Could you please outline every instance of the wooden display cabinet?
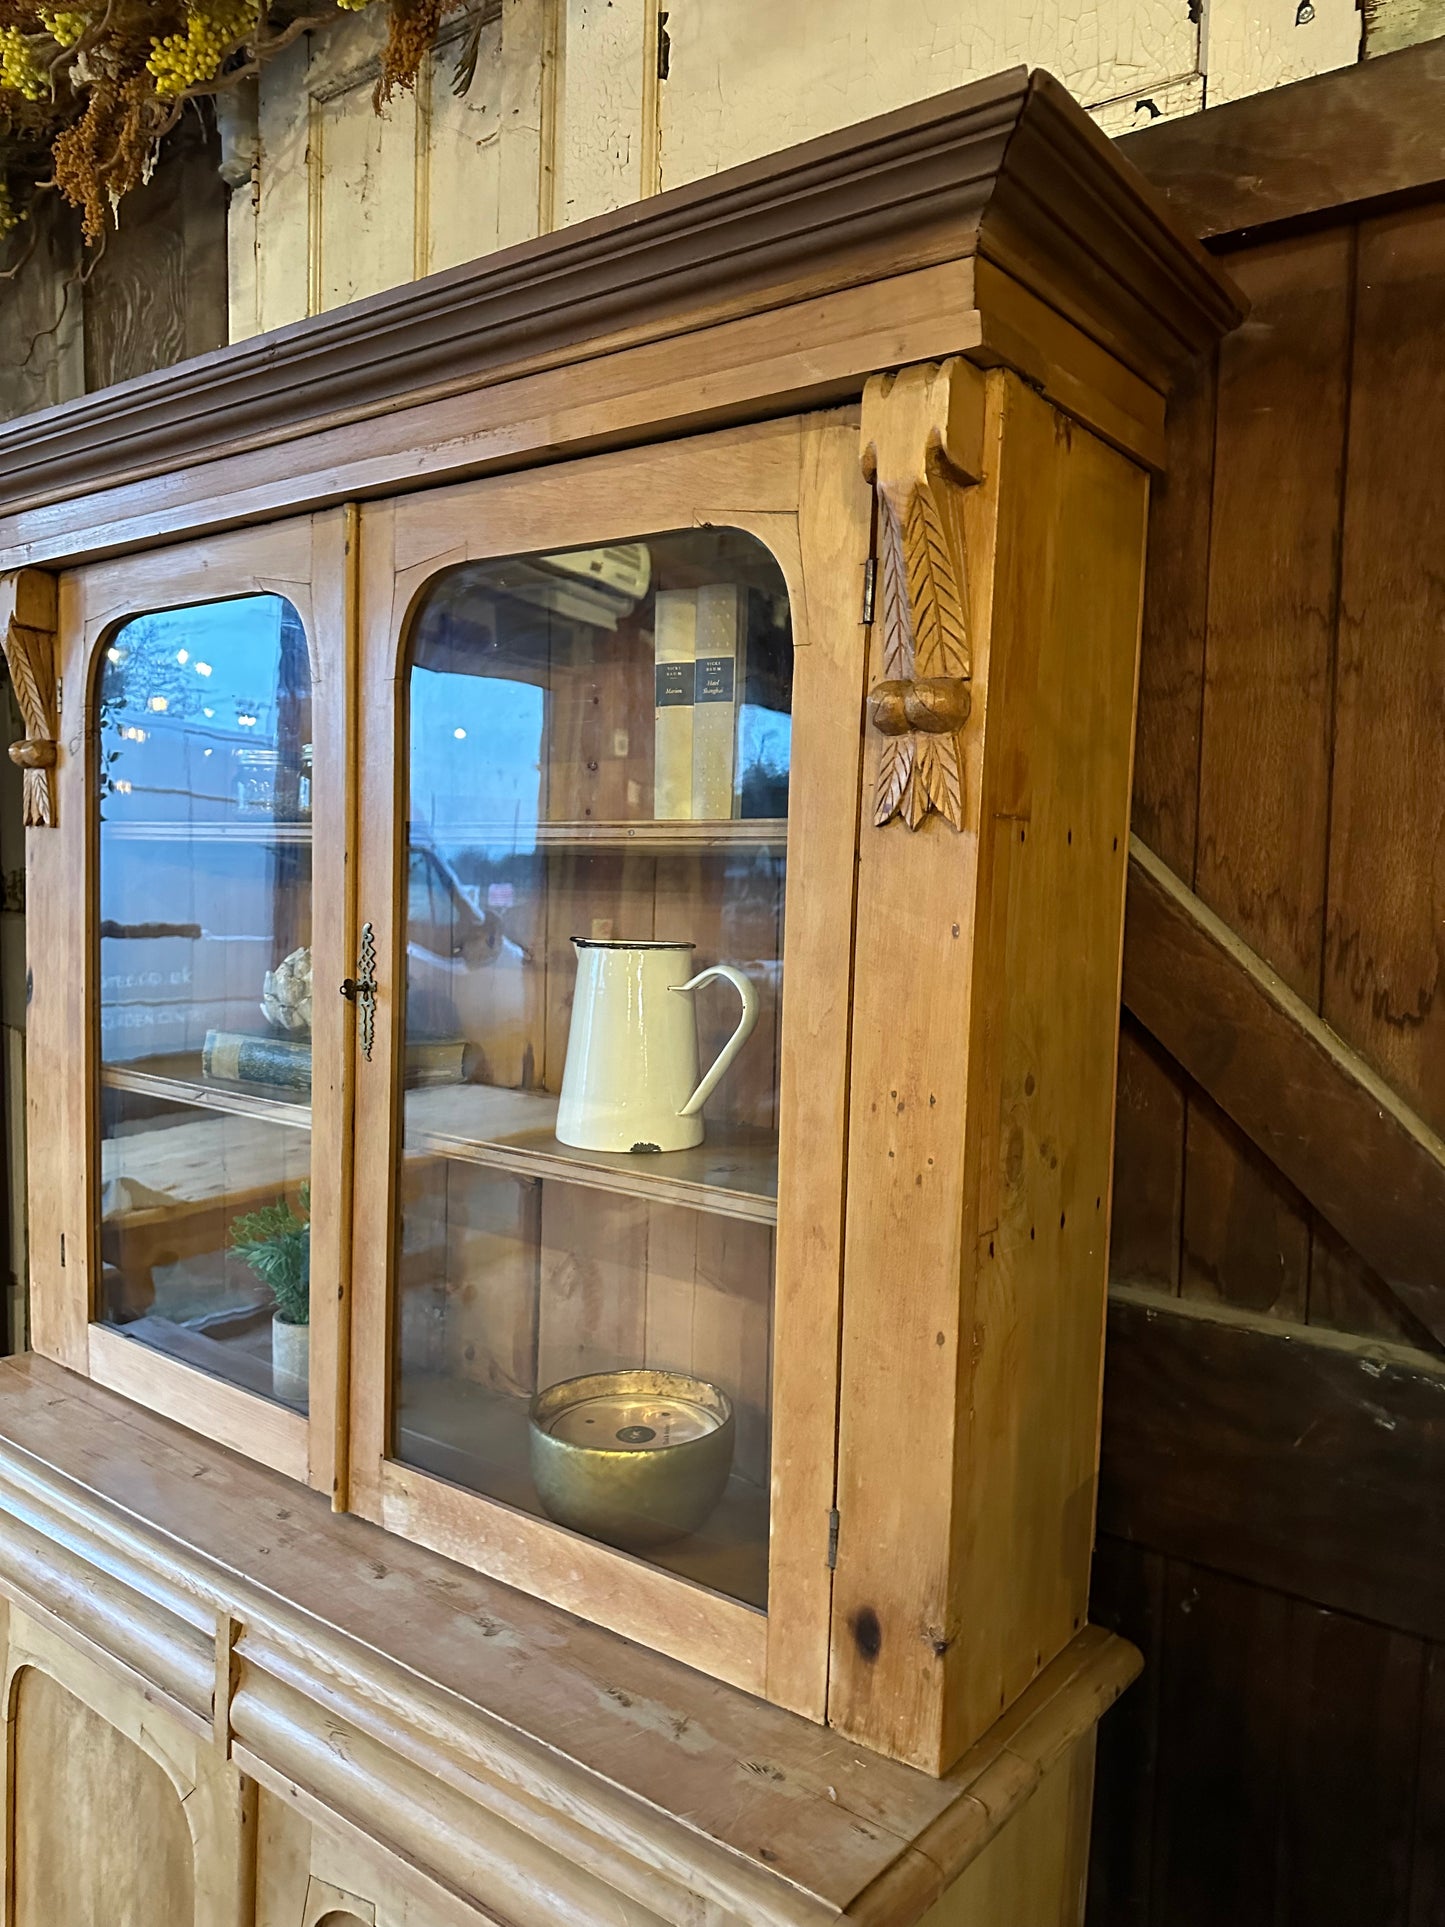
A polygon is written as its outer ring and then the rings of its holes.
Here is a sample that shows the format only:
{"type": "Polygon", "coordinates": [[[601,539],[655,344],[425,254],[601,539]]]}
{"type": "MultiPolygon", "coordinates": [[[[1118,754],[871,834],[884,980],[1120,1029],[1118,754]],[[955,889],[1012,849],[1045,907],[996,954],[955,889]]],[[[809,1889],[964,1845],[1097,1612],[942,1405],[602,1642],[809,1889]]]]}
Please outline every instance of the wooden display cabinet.
{"type": "Polygon", "coordinates": [[[10,1601],[17,1927],[81,1920],[95,1870],[80,1852],[52,1892],[31,1764],[69,1724],[81,1740],[75,1797],[113,1831],[111,1782],[158,1810],[204,1786],[210,1846],[157,1820],[170,1845],[144,1874],[184,1920],[983,1921],[1041,1927],[1078,1920],[1095,1720],[1136,1662],[1087,1626],[1128,799],[1147,496],[1171,369],[1238,319],[1234,293],[1055,84],[1015,74],[0,431],[7,655],[25,709],[31,962],[29,1142],[35,1360],[9,1368],[0,1437],[0,1589],[10,1601]],[[576,1379],[652,1372],[631,1404],[578,1404],[557,1436],[608,1441],[606,1519],[537,1454],[533,1402],[576,1379]],[[691,1148],[658,1148],[692,1074],[650,984],[718,967],[690,996],[704,1068],[753,1013],[691,1148]],[[703,1501],[636,1496],[684,1438],[714,1454],[703,1501]],[[177,1724],[162,1786],[130,1709],[139,1692],[177,1724]]]}

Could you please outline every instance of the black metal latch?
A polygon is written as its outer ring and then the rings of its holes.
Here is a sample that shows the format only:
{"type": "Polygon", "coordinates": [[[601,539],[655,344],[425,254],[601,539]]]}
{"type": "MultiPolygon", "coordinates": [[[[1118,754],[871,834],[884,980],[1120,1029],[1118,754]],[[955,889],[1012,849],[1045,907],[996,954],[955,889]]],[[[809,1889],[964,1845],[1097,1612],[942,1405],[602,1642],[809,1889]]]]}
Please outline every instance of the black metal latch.
{"type": "Polygon", "coordinates": [[[362,927],[356,978],[347,977],[340,986],[341,995],[358,1006],[360,1035],[363,1054],[366,1060],[371,1061],[374,1041],[375,1015],[378,986],[375,975],[376,955],[373,926],[367,921],[362,927]]]}

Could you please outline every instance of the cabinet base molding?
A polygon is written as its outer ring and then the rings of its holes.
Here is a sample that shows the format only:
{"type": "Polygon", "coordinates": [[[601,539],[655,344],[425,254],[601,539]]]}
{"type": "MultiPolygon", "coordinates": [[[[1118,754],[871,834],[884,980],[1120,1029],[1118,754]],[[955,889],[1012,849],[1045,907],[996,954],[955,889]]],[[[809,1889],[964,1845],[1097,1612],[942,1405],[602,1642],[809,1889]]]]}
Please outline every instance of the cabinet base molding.
{"type": "Polygon", "coordinates": [[[1075,1922],[1067,1833],[1099,1716],[1138,1671],[1138,1656],[1123,1640],[1088,1627],[948,1776],[936,1780],[328,1508],[325,1500],[33,1355],[0,1365],[0,1578],[12,1767],[8,1798],[19,1893],[37,1896],[13,1927],[72,1927],[94,1864],[129,1853],[125,1838],[72,1842],[86,1863],[69,1871],[24,1832],[36,1804],[22,1781],[41,1741],[78,1750],[60,1794],[96,1804],[93,1824],[120,1834],[127,1802],[105,1804],[106,1775],[120,1773],[146,1814],[175,1797],[185,1821],[155,1820],[160,1867],[134,1875],[168,1882],[166,1921],[209,1927],[294,1927],[295,1918],[390,1923],[568,1922],[573,1927],[712,1921],[744,1927],[805,1927],[841,1919],[883,1927],[983,1920],[961,1879],[996,1854],[1012,1865],[1014,1835],[1038,1796],[1042,1839],[1021,1858],[1060,1869],[1045,1912],[1031,1896],[1028,1927],[1075,1922]],[[191,1811],[199,1787],[207,1825],[191,1811]]]}

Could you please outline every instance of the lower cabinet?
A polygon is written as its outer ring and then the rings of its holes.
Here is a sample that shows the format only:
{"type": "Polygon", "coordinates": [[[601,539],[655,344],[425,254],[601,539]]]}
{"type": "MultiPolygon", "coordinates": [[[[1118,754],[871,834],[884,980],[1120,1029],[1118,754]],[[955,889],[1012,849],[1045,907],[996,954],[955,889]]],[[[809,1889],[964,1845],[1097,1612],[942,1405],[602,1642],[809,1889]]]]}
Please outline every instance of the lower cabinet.
{"type": "MultiPolygon", "coordinates": [[[[4,1927],[454,1927],[503,1919],[460,1897],[443,1911],[418,1895],[386,1848],[345,1837],[310,1818],[300,1801],[249,1779],[215,1746],[60,1632],[12,1606],[4,1613],[5,1748],[9,1908],[4,1927]]],[[[1036,1790],[921,1919],[921,1927],[1078,1927],[1082,1916],[1094,1747],[1093,1730],[1082,1733],[1040,1777],[1036,1790]]],[[[569,1912],[540,1895],[526,1927],[573,1927],[569,1912]]],[[[616,1927],[658,1927],[661,1916],[621,1901],[616,1927]]],[[[727,1920],[699,1896],[694,1910],[672,1918],[695,1927],[727,1920]]],[[[881,1922],[891,1916],[868,1908],[866,1902],[851,1918],[881,1922]]],[[[379,1817],[386,1789],[377,1787],[379,1817]]]]}

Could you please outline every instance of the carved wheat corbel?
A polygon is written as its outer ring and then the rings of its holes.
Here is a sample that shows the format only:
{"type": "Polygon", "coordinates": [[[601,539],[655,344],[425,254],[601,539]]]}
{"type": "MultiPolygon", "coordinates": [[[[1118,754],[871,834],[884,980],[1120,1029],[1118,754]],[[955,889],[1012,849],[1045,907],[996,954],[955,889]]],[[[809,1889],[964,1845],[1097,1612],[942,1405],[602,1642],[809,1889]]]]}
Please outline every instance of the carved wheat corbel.
{"type": "Polygon", "coordinates": [[[23,813],[26,827],[53,827],[57,822],[54,768],[57,758],[58,711],[55,666],[57,603],[55,578],[42,570],[26,569],[0,576],[0,639],[26,730],[26,738],[9,746],[10,758],[24,770],[23,813]]]}
{"type": "Polygon", "coordinates": [[[865,391],[862,420],[863,470],[875,487],[878,513],[878,587],[876,621],[880,624],[883,677],[869,692],[872,724],[885,738],[880,756],[874,820],[881,827],[897,815],[913,830],[933,811],[958,830],[964,825],[962,729],[970,713],[972,671],[965,562],[954,493],[978,475],[982,420],[982,386],[976,370],[956,359],[870,379],[865,391]]]}

